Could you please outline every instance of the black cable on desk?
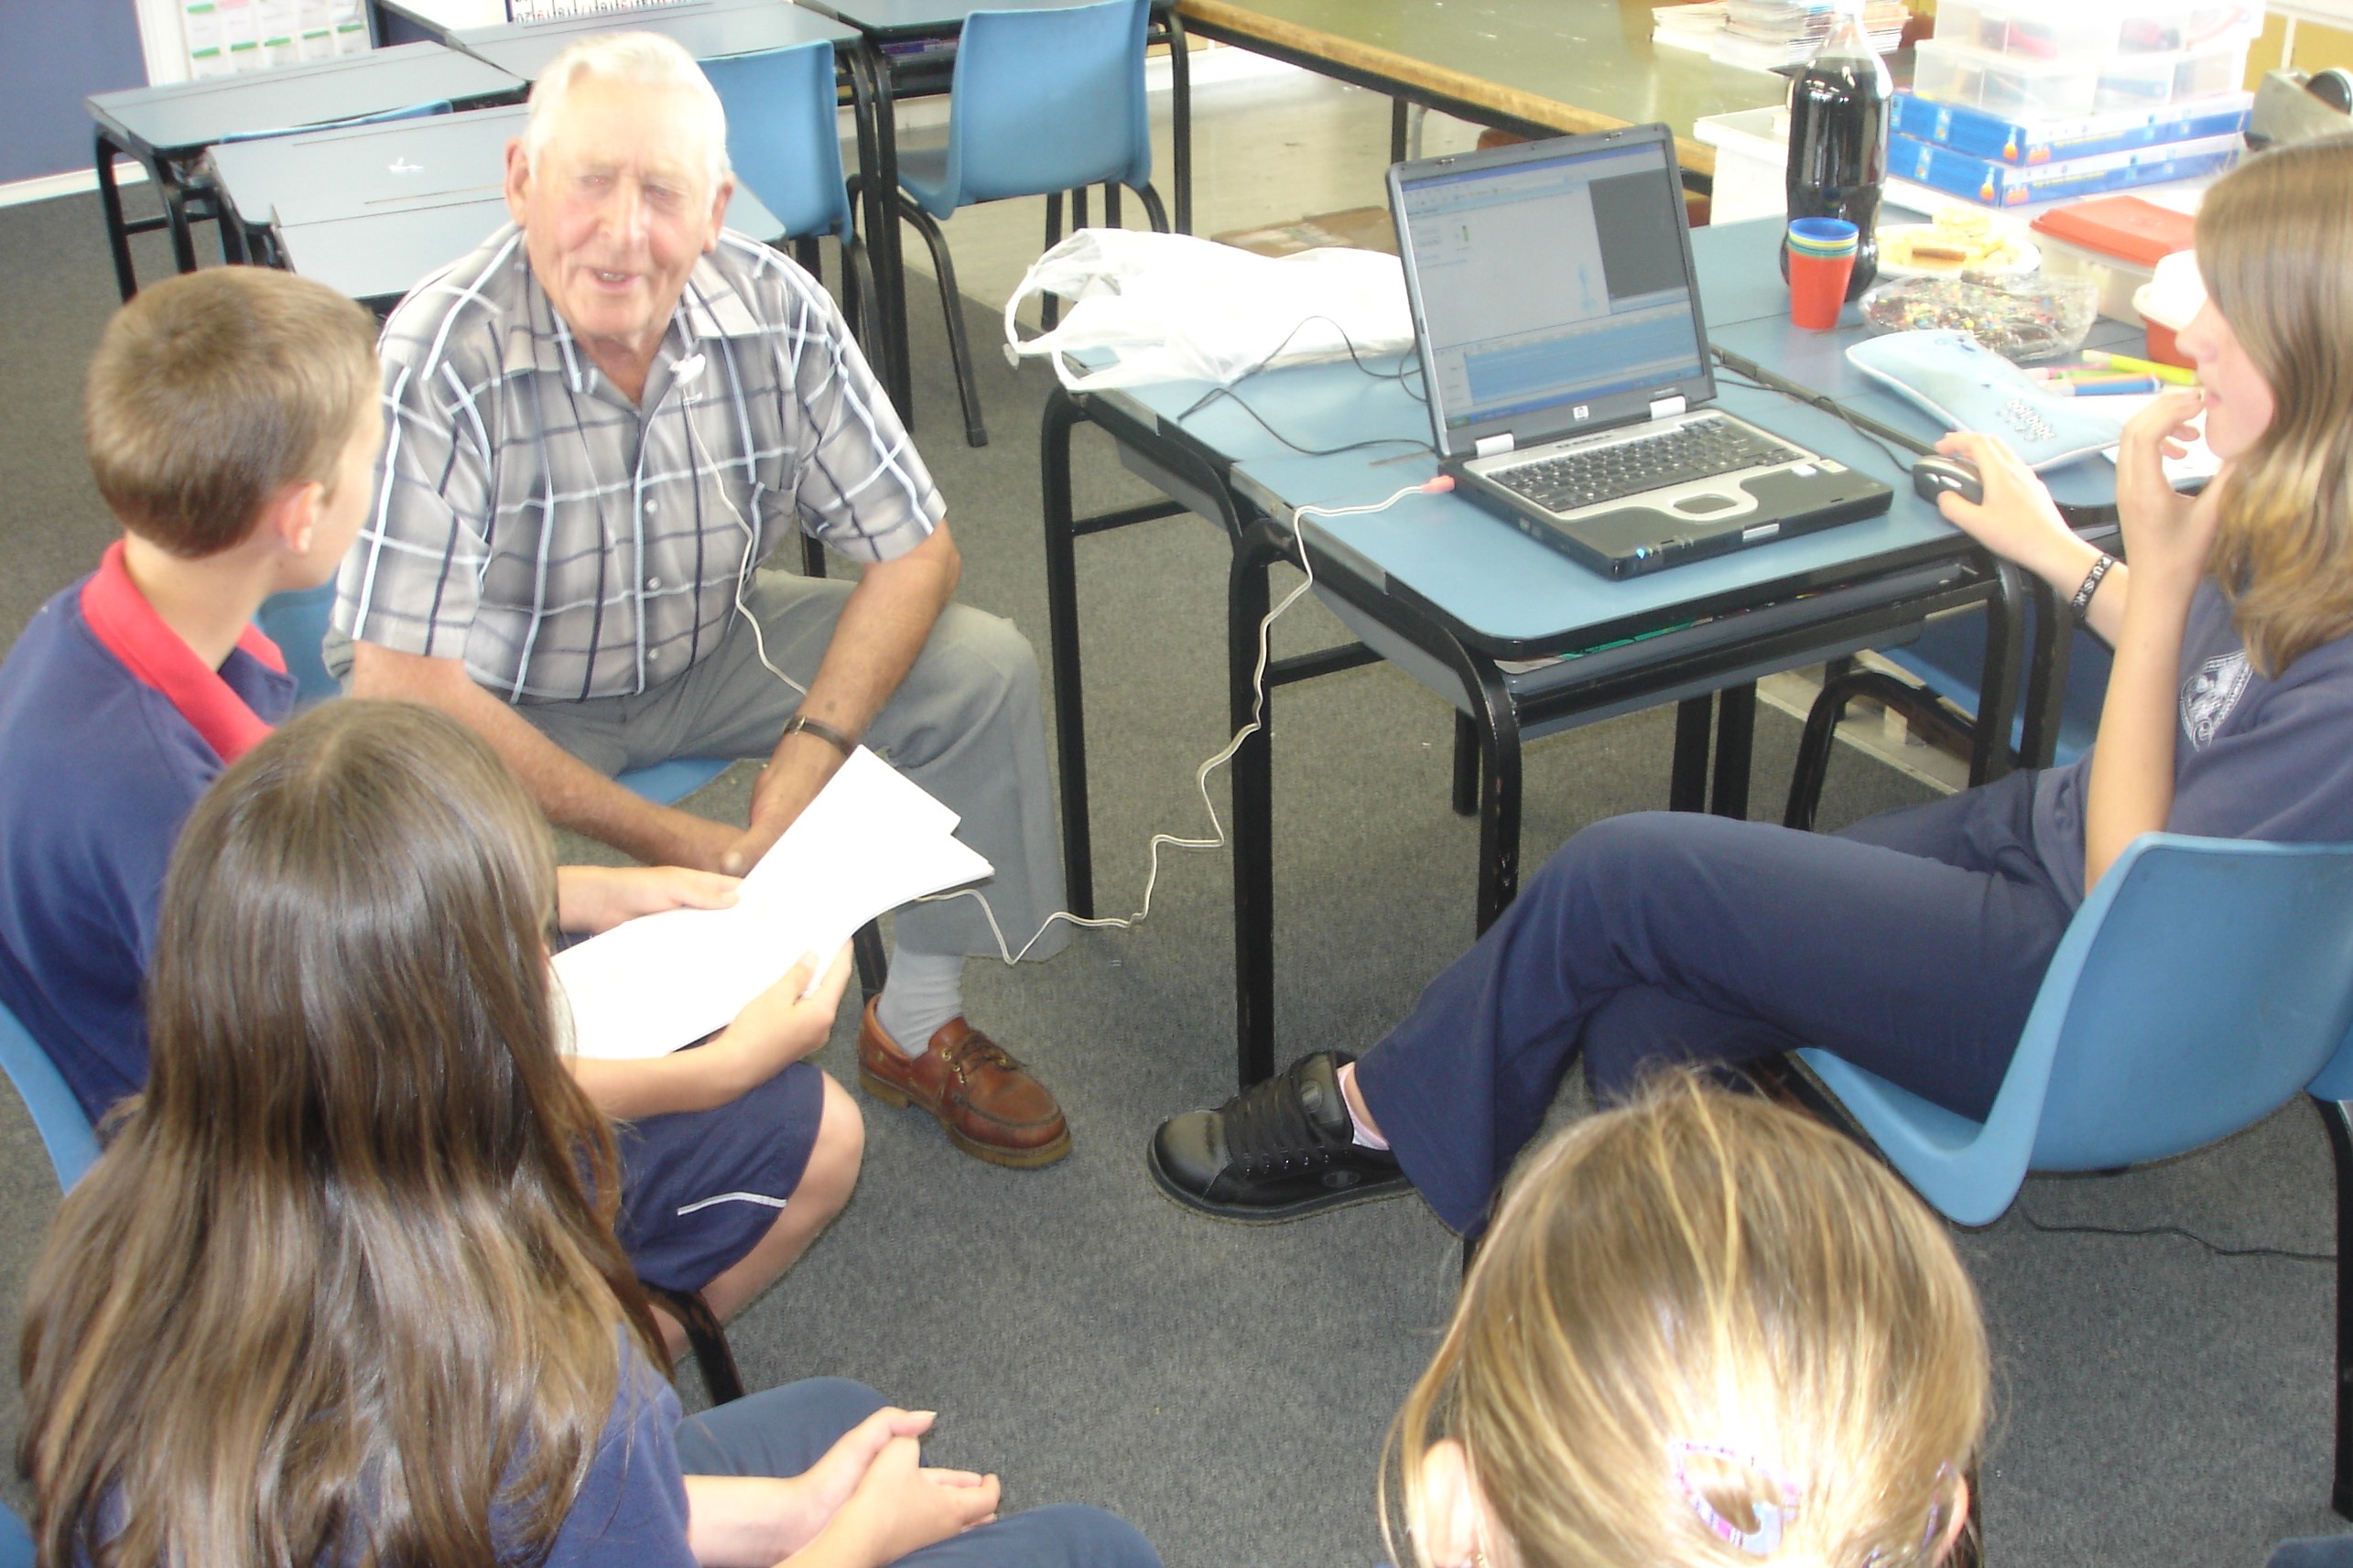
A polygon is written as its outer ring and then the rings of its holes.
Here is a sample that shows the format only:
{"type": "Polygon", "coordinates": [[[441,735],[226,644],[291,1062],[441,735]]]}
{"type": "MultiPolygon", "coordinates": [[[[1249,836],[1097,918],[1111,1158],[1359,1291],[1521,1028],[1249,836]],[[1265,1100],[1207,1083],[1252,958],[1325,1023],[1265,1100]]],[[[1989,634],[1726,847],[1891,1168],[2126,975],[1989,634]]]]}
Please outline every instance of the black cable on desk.
{"type": "Polygon", "coordinates": [[[1421,368],[1417,353],[1396,372],[1377,371],[1364,362],[1345,327],[1328,316],[1316,315],[1303,318],[1266,355],[1227,384],[1210,388],[1176,416],[1180,424],[1221,397],[1231,400],[1279,443],[1303,455],[1323,457],[1392,445],[1437,455],[1430,443],[1407,438],[1377,438],[1326,449],[1309,449],[1292,440],[1278,430],[1232,388],[1240,383],[1268,369],[1303,328],[1312,321],[1323,321],[1339,333],[1350,362],[1359,372],[1374,380],[1397,382],[1409,395],[1426,404],[1426,395],[1404,384],[1421,368]]]}
{"type": "Polygon", "coordinates": [[[1864,427],[1842,404],[1823,395],[1805,393],[1752,377],[1733,368],[1719,350],[1719,373],[1739,385],[1773,394],[1801,405],[1838,414],[1854,433],[1880,449],[1898,470],[1908,471],[1916,458],[1902,456],[1883,439],[1864,427]]]}

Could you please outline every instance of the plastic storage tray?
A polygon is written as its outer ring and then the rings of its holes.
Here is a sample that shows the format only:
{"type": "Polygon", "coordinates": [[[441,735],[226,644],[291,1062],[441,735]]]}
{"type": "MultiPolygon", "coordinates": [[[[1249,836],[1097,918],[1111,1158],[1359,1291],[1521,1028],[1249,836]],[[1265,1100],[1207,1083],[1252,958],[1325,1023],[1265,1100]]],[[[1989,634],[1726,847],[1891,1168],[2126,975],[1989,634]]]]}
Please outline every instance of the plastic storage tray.
{"type": "Polygon", "coordinates": [[[1919,140],[1950,146],[1957,151],[2023,167],[2243,131],[2252,100],[2246,92],[2232,92],[2169,105],[2163,110],[2114,113],[2073,119],[2022,122],[1899,92],[1891,100],[1892,131],[1919,140]]]}
{"type": "Polygon", "coordinates": [[[2008,207],[2088,195],[2142,185],[2217,175],[2232,168],[2244,147],[2242,137],[2232,135],[2027,167],[1975,157],[1900,135],[1890,137],[1889,174],[1987,206],[2008,207]]]}
{"type": "Polygon", "coordinates": [[[2098,94],[2102,59],[2091,57],[2047,60],[2015,54],[1997,52],[1933,38],[1920,42],[1916,50],[1913,92],[1920,98],[1959,105],[1999,116],[2032,120],[2082,116],[2092,112],[2098,94]]]}
{"type": "Polygon", "coordinates": [[[2109,58],[2100,69],[2095,97],[2098,111],[2155,110],[2233,91],[2242,81],[2250,45],[2244,37],[2233,37],[2193,49],[2155,53],[2119,53],[2109,58]]]}
{"type": "Polygon", "coordinates": [[[1936,10],[1936,41],[2042,61],[2098,59],[2116,50],[2122,19],[2115,7],[2096,3],[2028,6],[2004,3],[2001,0],[1943,0],[1936,10]]]}

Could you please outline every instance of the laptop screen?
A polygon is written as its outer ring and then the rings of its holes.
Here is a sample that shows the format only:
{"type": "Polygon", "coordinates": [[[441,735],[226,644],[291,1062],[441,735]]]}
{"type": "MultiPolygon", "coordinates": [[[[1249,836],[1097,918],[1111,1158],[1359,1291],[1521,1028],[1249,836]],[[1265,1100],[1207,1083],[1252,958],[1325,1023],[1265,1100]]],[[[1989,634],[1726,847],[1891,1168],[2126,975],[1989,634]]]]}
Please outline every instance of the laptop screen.
{"type": "Polygon", "coordinates": [[[1653,398],[1683,392],[1708,396],[1707,366],[1671,141],[1611,133],[1400,167],[1393,174],[1394,205],[1414,294],[1436,428],[1449,451],[1462,451],[1480,437],[1510,430],[1521,444],[1643,414],[1653,398]]]}

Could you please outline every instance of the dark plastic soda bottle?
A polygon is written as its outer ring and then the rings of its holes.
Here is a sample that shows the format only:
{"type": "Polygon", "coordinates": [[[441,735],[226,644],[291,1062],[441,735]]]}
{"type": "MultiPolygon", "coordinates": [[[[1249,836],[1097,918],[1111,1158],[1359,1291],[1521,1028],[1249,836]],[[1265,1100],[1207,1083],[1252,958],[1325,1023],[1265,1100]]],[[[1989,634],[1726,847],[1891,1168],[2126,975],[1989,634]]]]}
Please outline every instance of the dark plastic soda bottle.
{"type": "MultiPolygon", "coordinates": [[[[1788,218],[1827,217],[1853,222],[1859,230],[1859,246],[1846,297],[1854,301],[1875,280],[1877,261],[1876,222],[1886,174],[1892,83],[1884,64],[1870,48],[1860,24],[1860,0],[1840,0],[1829,36],[1805,71],[1793,81],[1788,100],[1790,126],[1785,185],[1788,218]]],[[[1789,265],[1784,248],[1780,260],[1784,278],[1789,265]]]]}

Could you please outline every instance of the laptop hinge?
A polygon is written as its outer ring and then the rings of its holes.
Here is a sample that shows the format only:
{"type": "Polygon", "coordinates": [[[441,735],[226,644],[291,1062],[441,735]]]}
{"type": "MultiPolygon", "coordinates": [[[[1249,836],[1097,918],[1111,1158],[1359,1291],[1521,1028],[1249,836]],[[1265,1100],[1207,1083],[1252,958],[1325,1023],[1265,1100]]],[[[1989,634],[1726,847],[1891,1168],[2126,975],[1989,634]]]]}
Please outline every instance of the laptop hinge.
{"type": "Polygon", "coordinates": [[[1687,409],[1687,398],[1681,395],[1675,395],[1654,401],[1649,406],[1649,417],[1654,420],[1665,418],[1683,414],[1687,409]]]}
{"type": "Polygon", "coordinates": [[[1474,457],[1482,459],[1513,451],[1514,446],[1514,438],[1510,432],[1479,438],[1474,443],[1474,457]]]}

